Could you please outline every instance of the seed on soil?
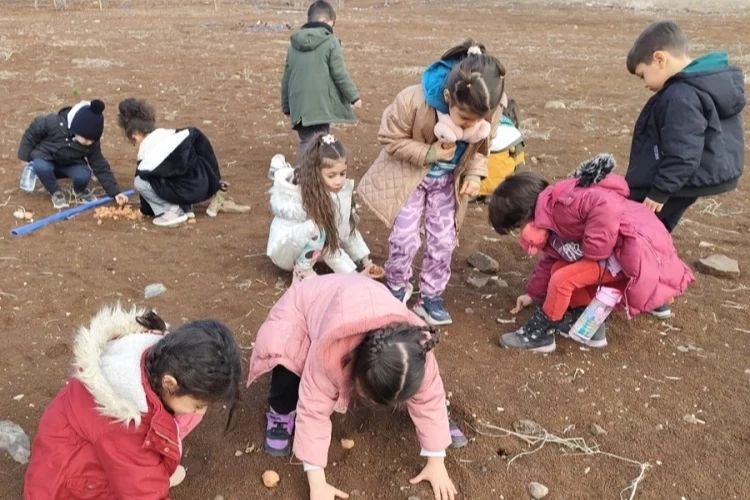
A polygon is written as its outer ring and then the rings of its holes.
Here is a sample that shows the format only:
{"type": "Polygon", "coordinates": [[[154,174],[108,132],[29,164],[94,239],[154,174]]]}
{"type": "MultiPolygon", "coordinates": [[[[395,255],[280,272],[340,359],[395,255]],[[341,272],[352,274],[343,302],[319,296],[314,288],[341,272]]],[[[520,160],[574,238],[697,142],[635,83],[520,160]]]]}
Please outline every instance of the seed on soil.
{"type": "Polygon", "coordinates": [[[355,446],[354,440],[350,439],[341,439],[341,444],[342,448],[347,449],[351,449],[355,446]]]}
{"type": "Polygon", "coordinates": [[[279,474],[272,470],[268,470],[263,473],[262,477],[263,483],[267,488],[273,488],[277,486],[280,480],[279,474]]]}

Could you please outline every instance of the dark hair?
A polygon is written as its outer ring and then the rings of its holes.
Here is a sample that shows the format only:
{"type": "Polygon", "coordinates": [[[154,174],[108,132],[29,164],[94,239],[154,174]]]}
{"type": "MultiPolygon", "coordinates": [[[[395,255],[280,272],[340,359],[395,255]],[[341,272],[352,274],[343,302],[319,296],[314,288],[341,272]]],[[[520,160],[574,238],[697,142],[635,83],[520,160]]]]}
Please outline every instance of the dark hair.
{"type": "Polygon", "coordinates": [[[658,51],[665,51],[676,56],[682,56],[688,54],[688,39],[682,30],[676,22],[668,20],[654,23],[648,26],[636,39],[627,56],[626,65],[628,70],[631,74],[635,74],[637,66],[641,64],[650,64],[653,60],[654,53],[658,51]]]}
{"type": "Polygon", "coordinates": [[[442,60],[452,60],[456,59],[460,61],[451,71],[446,82],[446,88],[450,94],[451,104],[473,114],[483,117],[493,110],[500,104],[504,91],[505,76],[506,72],[501,62],[493,56],[486,54],[485,46],[469,38],[461,44],[443,53],[442,60]],[[471,53],[477,50],[482,53],[477,54],[471,53]]]}
{"type": "Polygon", "coordinates": [[[138,99],[130,97],[123,100],[119,103],[118,108],[119,112],[118,117],[118,125],[124,132],[126,137],[130,139],[134,133],[139,133],[145,136],[154,131],[156,127],[156,113],[154,108],[149,102],[144,99],[138,99]]]}
{"type": "Polygon", "coordinates": [[[513,99],[508,99],[506,108],[503,110],[503,114],[509,118],[515,127],[518,127],[520,120],[520,115],[519,108],[516,101],[513,99]]]}
{"type": "Polygon", "coordinates": [[[495,231],[501,234],[507,234],[512,230],[520,226],[524,221],[533,220],[538,196],[545,189],[549,186],[548,182],[537,173],[533,171],[523,171],[507,177],[495,190],[491,196],[489,210],[489,220],[495,231]]]}
{"type": "Polygon", "coordinates": [[[440,342],[440,334],[432,327],[411,325],[404,323],[396,323],[368,332],[363,342],[346,356],[343,361],[343,367],[351,365],[352,388],[358,387],[367,398],[380,405],[392,406],[405,401],[412,397],[422,386],[425,374],[426,354],[440,342]]]}
{"type": "Polygon", "coordinates": [[[310,5],[307,12],[308,22],[315,22],[324,19],[332,22],[336,22],[336,13],[332,5],[328,2],[324,0],[317,0],[310,5]]]}
{"type": "Polygon", "coordinates": [[[189,396],[207,403],[225,403],[229,409],[227,424],[228,429],[240,392],[241,362],[240,350],[229,328],[218,320],[204,319],[191,322],[166,335],[156,343],[147,355],[145,363],[145,369],[152,390],[163,399],[165,395],[162,383],[164,377],[170,375],[177,381],[178,387],[171,396],[189,396]]]}
{"type": "Polygon", "coordinates": [[[317,226],[325,232],[325,239],[324,248],[331,253],[339,250],[340,244],[337,226],[338,222],[338,211],[333,199],[325,184],[321,170],[335,161],[342,160],[346,161],[347,152],[342,143],[329,134],[320,133],[315,135],[310,141],[303,155],[299,167],[295,169],[293,182],[300,186],[304,210],[309,218],[314,221],[317,226]],[[323,138],[333,138],[332,143],[324,142],[323,138]]]}

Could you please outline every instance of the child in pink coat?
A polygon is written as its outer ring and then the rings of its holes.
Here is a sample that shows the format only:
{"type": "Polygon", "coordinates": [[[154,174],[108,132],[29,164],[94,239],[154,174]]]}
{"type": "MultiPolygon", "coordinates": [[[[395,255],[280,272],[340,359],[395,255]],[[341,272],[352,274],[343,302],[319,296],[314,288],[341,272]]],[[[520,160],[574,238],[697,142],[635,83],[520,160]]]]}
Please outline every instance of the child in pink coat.
{"type": "Polygon", "coordinates": [[[439,341],[438,335],[382,285],[366,277],[354,274],[332,274],[300,282],[292,286],[272,309],[258,333],[250,362],[248,385],[265,373],[272,372],[268,419],[264,450],[272,456],[287,456],[291,451],[303,462],[310,486],[310,499],[348,498],[347,494],[326,483],[324,471],[331,439],[331,413],[346,412],[352,394],[389,407],[404,402],[414,423],[427,465],[411,482],[430,481],[437,500],[453,499],[456,491],[444,465],[445,450],[452,444],[452,438],[443,385],[432,349],[439,341]],[[295,424],[297,428],[292,451],[290,443],[295,424]]]}

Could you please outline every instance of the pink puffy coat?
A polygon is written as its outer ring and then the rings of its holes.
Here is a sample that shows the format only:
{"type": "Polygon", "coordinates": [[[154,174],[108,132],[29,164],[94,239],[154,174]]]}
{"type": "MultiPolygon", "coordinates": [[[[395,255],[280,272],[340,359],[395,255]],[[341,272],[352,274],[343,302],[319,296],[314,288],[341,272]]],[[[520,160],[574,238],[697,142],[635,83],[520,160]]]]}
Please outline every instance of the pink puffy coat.
{"type": "MultiPolygon", "coordinates": [[[[322,467],[327,466],[327,454],[331,439],[331,415],[334,411],[345,413],[349,402],[349,370],[342,367],[342,359],[363,341],[367,332],[397,322],[424,326],[424,322],[399,301],[381,284],[357,274],[331,274],[306,280],[292,286],[273,307],[258,333],[250,362],[248,385],[279,364],[301,377],[293,453],[303,462],[322,467]]],[[[407,403],[409,413],[414,423],[422,449],[430,451],[444,451],[451,442],[444,389],[434,354],[427,353],[425,377],[421,388],[407,403]]]]}
{"type": "MultiPolygon", "coordinates": [[[[585,258],[601,262],[614,254],[629,280],[625,290],[625,306],[630,317],[655,309],[684,292],[695,279],[691,270],[678,256],[670,234],[654,214],[642,204],[629,200],[629,189],[624,177],[610,173],[599,183],[589,187],[576,187],[577,179],[567,179],[545,189],[538,197],[534,220],[536,226],[556,233],[564,240],[579,242],[585,258]]],[[[547,244],[544,255],[537,265],[527,285],[527,293],[536,300],[546,296],[552,265],[561,257],[547,244]]]]}

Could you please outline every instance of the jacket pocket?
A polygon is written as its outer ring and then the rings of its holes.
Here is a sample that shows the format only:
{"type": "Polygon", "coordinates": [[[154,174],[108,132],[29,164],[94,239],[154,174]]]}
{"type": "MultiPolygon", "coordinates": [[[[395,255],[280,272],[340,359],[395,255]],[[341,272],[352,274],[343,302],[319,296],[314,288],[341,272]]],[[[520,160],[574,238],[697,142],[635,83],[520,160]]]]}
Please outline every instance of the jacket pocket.
{"type": "Polygon", "coordinates": [[[110,487],[107,481],[99,478],[83,478],[67,479],[66,486],[71,498],[76,500],[80,499],[91,500],[99,499],[104,500],[109,500],[114,498],[114,492],[110,487]]]}

